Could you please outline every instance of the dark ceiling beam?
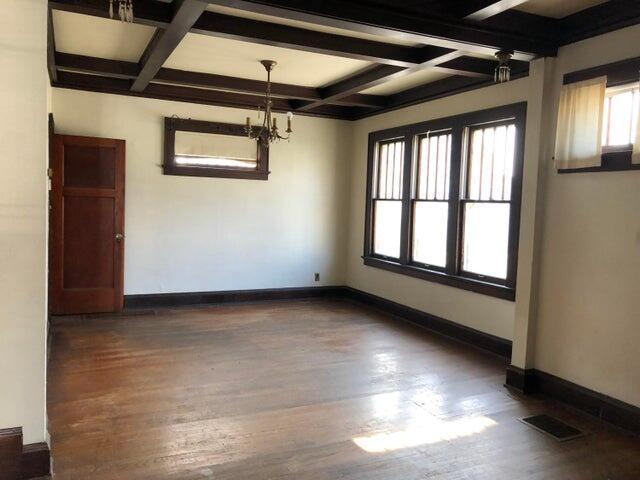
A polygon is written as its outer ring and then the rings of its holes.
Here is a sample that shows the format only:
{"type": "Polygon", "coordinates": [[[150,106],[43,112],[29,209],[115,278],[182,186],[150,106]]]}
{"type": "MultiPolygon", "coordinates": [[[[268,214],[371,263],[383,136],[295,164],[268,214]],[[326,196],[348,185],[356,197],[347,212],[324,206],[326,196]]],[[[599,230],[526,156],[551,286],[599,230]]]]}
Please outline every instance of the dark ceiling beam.
{"type": "Polygon", "coordinates": [[[640,24],[640,2],[636,0],[612,0],[578,12],[558,20],[558,30],[559,34],[558,43],[562,45],[575,42],[630,26],[640,24]]]}
{"type": "Polygon", "coordinates": [[[290,26],[226,15],[208,11],[201,16],[194,26],[192,32],[210,36],[299,50],[379,63],[409,67],[419,63],[419,49],[408,46],[397,45],[329,33],[314,31],[290,26]]]}
{"type": "MultiPolygon", "coordinates": [[[[423,85],[405,90],[391,95],[387,97],[387,104],[385,108],[370,112],[363,112],[359,115],[356,115],[355,120],[414,105],[465,92],[494,85],[493,79],[487,79],[458,76],[452,76],[423,85]]],[[[512,79],[517,79],[528,75],[528,69],[525,70],[512,72],[512,79]]]]}
{"type": "Polygon", "coordinates": [[[147,46],[140,60],[140,71],[138,76],[132,84],[131,89],[137,92],[143,91],[155,76],[159,70],[205,10],[208,4],[202,0],[177,0],[173,3],[175,10],[171,23],[164,29],[157,29],[154,35],[147,46]]]}
{"type": "Polygon", "coordinates": [[[476,21],[482,21],[488,18],[499,14],[503,12],[514,8],[529,0],[467,0],[460,6],[459,16],[467,20],[476,21]]]}
{"type": "Polygon", "coordinates": [[[430,53],[423,58],[423,63],[411,68],[405,68],[386,65],[377,65],[366,69],[342,80],[324,87],[320,89],[322,98],[318,100],[306,103],[299,104],[296,111],[311,111],[321,105],[329,103],[334,103],[340,99],[345,97],[379,85],[388,81],[408,75],[412,73],[450,61],[462,55],[462,52],[436,47],[423,47],[429,49],[430,53]]]}
{"type": "MultiPolygon", "coordinates": [[[[171,85],[152,83],[142,92],[138,92],[130,90],[131,80],[104,77],[63,71],[58,71],[58,81],[52,83],[53,87],[122,95],[210,105],[247,109],[257,109],[264,100],[264,96],[252,95],[230,92],[225,92],[171,85]]],[[[318,116],[333,118],[350,119],[355,115],[367,111],[356,107],[352,107],[332,105],[326,105],[312,112],[302,113],[303,115],[318,116]]],[[[293,109],[292,102],[285,99],[273,98],[273,111],[280,113],[284,113],[293,109]]]]}
{"type": "MultiPolygon", "coordinates": [[[[152,0],[135,0],[134,22],[140,24],[158,28],[166,28],[173,18],[174,9],[170,3],[165,3],[152,0]]],[[[105,0],[49,0],[48,4],[52,9],[69,12],[105,18],[109,18],[109,3],[105,0]]]]}
{"type": "Polygon", "coordinates": [[[514,50],[516,59],[529,60],[538,56],[555,56],[557,49],[552,41],[548,39],[544,32],[508,32],[491,29],[477,23],[450,19],[412,15],[371,7],[364,8],[359,3],[336,0],[207,0],[212,3],[249,12],[264,14],[331,27],[396,38],[453,49],[458,49],[485,54],[493,54],[497,50],[514,50]]]}
{"type": "Polygon", "coordinates": [[[54,28],[51,9],[49,7],[47,14],[48,15],[47,22],[47,65],[50,81],[51,82],[55,82],[57,79],[57,70],[55,54],[56,49],[55,44],[55,37],[54,28]]]}
{"type": "MultiPolygon", "coordinates": [[[[159,83],[241,93],[249,93],[263,95],[266,90],[266,82],[262,81],[206,73],[186,71],[166,68],[161,68],[153,80],[154,83],[159,83]]],[[[105,76],[113,78],[133,80],[137,77],[139,68],[137,63],[97,58],[60,52],[56,52],[55,59],[59,68],[64,71],[71,72],[105,76]]],[[[317,88],[277,83],[272,83],[271,87],[273,96],[280,98],[307,100],[319,100],[322,96],[317,88]]],[[[371,95],[355,94],[341,99],[336,104],[374,108],[386,106],[385,97],[371,95]]]]}

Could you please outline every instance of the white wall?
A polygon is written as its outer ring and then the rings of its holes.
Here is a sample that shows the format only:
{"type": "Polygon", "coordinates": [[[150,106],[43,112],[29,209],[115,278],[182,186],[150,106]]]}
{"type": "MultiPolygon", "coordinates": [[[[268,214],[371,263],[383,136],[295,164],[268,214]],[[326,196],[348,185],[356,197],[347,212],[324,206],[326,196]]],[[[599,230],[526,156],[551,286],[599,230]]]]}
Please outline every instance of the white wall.
{"type": "Polygon", "coordinates": [[[277,143],[271,147],[269,181],[169,176],[162,175],[163,117],[172,115],[202,120],[244,123],[245,116],[257,114],[243,110],[60,89],[53,89],[53,106],[57,133],[126,139],[125,228],[125,294],[208,291],[345,284],[346,209],[345,203],[352,124],[348,122],[299,116],[294,118],[294,133],[290,142],[277,143]],[[321,282],[314,283],[314,272],[320,273],[321,282]]]}
{"type": "MultiPolygon", "coordinates": [[[[552,153],[552,140],[541,153],[546,167],[542,242],[540,246],[540,269],[534,363],[536,368],[630,403],[640,406],[640,244],[640,171],[559,175],[551,166],[552,153]]],[[[546,102],[555,119],[563,73],[640,56],[640,25],[574,44],[561,49],[557,58],[552,91],[546,102]]],[[[547,139],[555,139],[554,122],[550,123],[547,139]]]]}
{"type": "Polygon", "coordinates": [[[39,0],[4,0],[0,17],[0,102],[2,109],[0,124],[0,395],[0,428],[22,426],[26,444],[45,440],[46,266],[46,194],[47,126],[46,19],[46,2],[39,0]]]}
{"type": "MultiPolygon", "coordinates": [[[[367,118],[356,122],[354,132],[352,163],[350,207],[350,230],[348,250],[347,273],[348,284],[353,287],[409,306],[478,330],[508,339],[512,339],[514,327],[514,302],[508,301],[386,271],[364,265],[361,256],[363,252],[366,189],[367,149],[368,136],[370,132],[389,128],[528,100],[529,94],[529,78],[524,78],[502,85],[498,85],[457,95],[367,118]]],[[[525,138],[525,158],[537,158],[528,149],[529,139],[525,138]]]]}

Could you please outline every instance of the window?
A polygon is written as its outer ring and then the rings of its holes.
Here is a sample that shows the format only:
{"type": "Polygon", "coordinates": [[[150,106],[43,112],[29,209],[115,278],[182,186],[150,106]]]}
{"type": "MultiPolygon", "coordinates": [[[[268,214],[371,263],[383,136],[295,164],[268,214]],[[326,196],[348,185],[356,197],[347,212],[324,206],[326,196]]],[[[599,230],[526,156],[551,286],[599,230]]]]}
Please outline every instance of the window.
{"type": "Polygon", "coordinates": [[[515,283],[526,104],[522,103],[373,133],[369,137],[369,176],[364,261],[367,265],[511,300],[515,298],[515,283]]]}
{"type": "Polygon", "coordinates": [[[179,119],[175,118],[165,118],[165,152],[163,168],[165,174],[172,175],[202,176],[232,178],[257,179],[266,180],[268,176],[268,148],[262,140],[257,141],[248,138],[242,125],[179,119]]]}
{"type": "Polygon", "coordinates": [[[400,252],[400,235],[402,196],[402,184],[404,152],[404,142],[396,140],[381,142],[378,146],[374,171],[375,180],[373,201],[374,233],[373,251],[378,255],[391,258],[399,258],[400,252]]]}
{"type": "Polygon", "coordinates": [[[606,92],[603,117],[602,140],[603,150],[607,151],[607,147],[625,147],[629,150],[634,142],[636,136],[640,98],[640,94],[637,81],[632,84],[618,87],[607,88],[606,92]]]}
{"type": "Polygon", "coordinates": [[[450,160],[452,136],[450,132],[421,134],[417,139],[418,148],[416,161],[415,188],[413,203],[413,228],[412,259],[417,263],[443,269],[446,265],[446,255],[449,191],[450,160]]]}

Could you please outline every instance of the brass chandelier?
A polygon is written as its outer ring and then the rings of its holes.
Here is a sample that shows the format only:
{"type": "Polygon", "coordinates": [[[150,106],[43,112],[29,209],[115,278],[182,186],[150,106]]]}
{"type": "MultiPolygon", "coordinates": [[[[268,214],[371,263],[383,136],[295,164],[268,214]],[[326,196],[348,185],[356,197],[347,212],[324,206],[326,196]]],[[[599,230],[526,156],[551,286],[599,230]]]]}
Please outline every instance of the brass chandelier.
{"type": "MultiPolygon", "coordinates": [[[[277,125],[277,119],[272,114],[271,79],[271,72],[278,62],[271,60],[263,60],[259,62],[263,65],[267,73],[267,83],[264,104],[264,116],[261,127],[258,129],[252,128],[250,116],[246,118],[245,132],[250,139],[258,139],[262,138],[265,142],[267,146],[274,141],[283,140],[288,140],[292,132],[292,124],[293,112],[287,112],[287,128],[284,136],[280,134],[277,125]]],[[[258,109],[258,120],[260,116],[261,106],[258,109]]]]}

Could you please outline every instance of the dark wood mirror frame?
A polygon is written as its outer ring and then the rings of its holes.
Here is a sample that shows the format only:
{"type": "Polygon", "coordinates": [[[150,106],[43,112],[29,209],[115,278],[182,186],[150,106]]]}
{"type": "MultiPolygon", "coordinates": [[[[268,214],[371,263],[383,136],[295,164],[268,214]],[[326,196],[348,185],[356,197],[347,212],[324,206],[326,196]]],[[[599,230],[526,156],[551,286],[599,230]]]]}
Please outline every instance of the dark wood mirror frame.
{"type": "MultiPolygon", "coordinates": [[[[212,122],[172,117],[164,117],[164,149],[163,172],[166,175],[231,178],[240,179],[267,180],[269,173],[269,147],[263,138],[256,140],[257,156],[257,169],[244,169],[225,167],[178,165],[175,161],[175,139],[176,131],[182,131],[246,137],[245,125],[216,122],[212,122]]],[[[256,134],[258,127],[252,127],[256,134]]]]}

